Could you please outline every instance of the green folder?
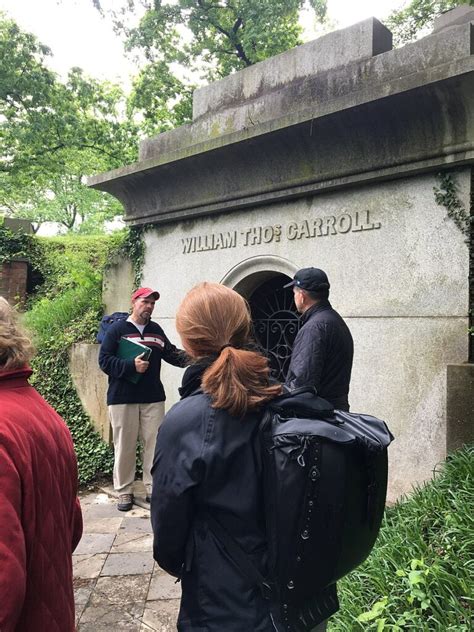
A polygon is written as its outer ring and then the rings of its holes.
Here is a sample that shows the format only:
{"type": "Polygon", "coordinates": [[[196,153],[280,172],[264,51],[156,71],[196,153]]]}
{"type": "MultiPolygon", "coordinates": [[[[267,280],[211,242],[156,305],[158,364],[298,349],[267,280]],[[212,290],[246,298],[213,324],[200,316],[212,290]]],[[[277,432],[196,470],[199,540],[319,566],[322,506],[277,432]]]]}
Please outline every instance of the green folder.
{"type": "MultiPolygon", "coordinates": [[[[133,359],[142,354],[144,354],[143,359],[148,360],[151,354],[151,349],[143,344],[132,339],[128,338],[121,338],[119,342],[117,353],[117,357],[128,360],[133,359]]],[[[135,384],[139,382],[143,374],[139,373],[136,373],[130,376],[125,376],[127,380],[135,384]]]]}

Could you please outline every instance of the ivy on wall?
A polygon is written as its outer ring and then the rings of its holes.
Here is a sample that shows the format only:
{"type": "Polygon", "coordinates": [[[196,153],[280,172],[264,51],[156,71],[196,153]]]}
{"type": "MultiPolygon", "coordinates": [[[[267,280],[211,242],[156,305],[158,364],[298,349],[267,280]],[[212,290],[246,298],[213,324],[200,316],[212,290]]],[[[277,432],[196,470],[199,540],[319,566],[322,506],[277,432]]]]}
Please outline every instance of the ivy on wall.
{"type": "Polygon", "coordinates": [[[15,259],[26,259],[31,260],[37,258],[38,254],[37,242],[33,236],[20,232],[13,232],[0,221],[0,264],[7,263],[15,259]]]}
{"type": "Polygon", "coordinates": [[[79,472],[79,481],[83,484],[95,479],[99,474],[111,474],[113,466],[113,454],[110,446],[102,441],[84,410],[73,383],[69,368],[69,348],[76,341],[90,341],[97,328],[98,311],[94,306],[84,311],[80,311],[77,315],[59,335],[52,336],[41,340],[32,363],[33,373],[32,383],[42,395],[66,422],[71,432],[78,460],[79,472]]]}
{"type": "MultiPolygon", "coordinates": [[[[455,172],[442,172],[437,175],[439,186],[434,187],[435,199],[438,205],[445,207],[448,218],[450,218],[465,237],[465,243],[469,246],[470,270],[470,282],[469,313],[470,323],[472,323],[474,307],[473,300],[473,290],[472,286],[473,282],[474,242],[474,178],[471,171],[471,183],[470,206],[469,212],[465,207],[458,195],[458,185],[455,172]]],[[[470,341],[469,362],[474,361],[474,344],[470,341]]],[[[474,327],[471,326],[467,329],[470,336],[474,337],[474,327]]]]}
{"type": "Polygon", "coordinates": [[[25,258],[43,282],[28,299],[24,320],[27,327],[32,332],[36,348],[36,354],[32,362],[33,374],[31,382],[49,403],[65,420],[71,432],[78,458],[80,483],[90,482],[100,474],[110,474],[113,466],[113,454],[111,448],[102,441],[84,410],[73,383],[69,370],[69,351],[72,343],[93,342],[103,313],[102,296],[102,279],[108,262],[119,256],[128,256],[132,259],[136,277],[140,278],[144,254],[144,248],[141,230],[123,231],[111,235],[89,236],[40,237],[13,233],[0,224],[0,262],[10,261],[15,258],[25,258]]]}
{"type": "Polygon", "coordinates": [[[145,249],[144,234],[147,229],[145,226],[130,226],[120,248],[120,254],[124,255],[130,259],[132,263],[134,275],[134,287],[140,287],[142,279],[145,255],[145,249]]]}
{"type": "Polygon", "coordinates": [[[458,195],[458,184],[454,173],[450,172],[442,172],[437,175],[439,186],[434,186],[434,191],[435,199],[438,205],[445,207],[448,216],[467,239],[468,240],[471,228],[471,223],[474,222],[474,219],[466,209],[463,204],[458,195]]]}

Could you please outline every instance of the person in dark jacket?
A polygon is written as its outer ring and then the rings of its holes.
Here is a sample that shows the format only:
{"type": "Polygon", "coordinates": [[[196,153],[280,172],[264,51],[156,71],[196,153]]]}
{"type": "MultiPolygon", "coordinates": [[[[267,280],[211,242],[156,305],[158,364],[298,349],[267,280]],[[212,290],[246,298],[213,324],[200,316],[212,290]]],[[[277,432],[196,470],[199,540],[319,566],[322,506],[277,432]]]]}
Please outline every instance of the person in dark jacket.
{"type": "Polygon", "coordinates": [[[108,375],[109,381],[107,396],[107,401],[113,436],[115,458],[113,475],[114,487],[119,494],[119,501],[117,506],[120,511],[129,511],[133,505],[133,488],[136,466],[136,448],[138,437],[143,440],[143,480],[146,490],[146,501],[150,502],[152,483],[150,470],[152,464],[157,432],[164,415],[165,392],[160,379],[161,361],[163,360],[175,366],[184,367],[188,361],[186,354],[177,348],[169,341],[160,325],[150,319],[155,305],[160,295],[158,291],[145,287],[136,290],[132,295],[132,311],[128,319],[114,322],[107,332],[102,343],[99,355],[99,366],[108,375]],[[123,337],[143,344],[151,349],[151,354],[147,361],[141,355],[133,359],[124,359],[117,356],[119,342],[123,337]],[[131,381],[137,374],[141,374],[139,381],[131,381]]]}
{"type": "Polygon", "coordinates": [[[209,523],[211,515],[248,555],[262,574],[266,574],[267,554],[261,481],[261,465],[257,437],[262,406],[281,392],[281,384],[270,384],[268,362],[262,355],[247,348],[251,324],[248,308],[243,298],[232,290],[219,284],[203,283],[190,291],[179,308],[176,323],[185,351],[196,361],[186,372],[181,393],[183,398],[167,414],[159,431],[152,474],[153,478],[151,517],[154,534],[154,558],[165,571],[182,580],[182,596],[177,628],[182,632],[276,632],[269,603],[229,557],[209,523]]]}
{"type": "Polygon", "coordinates": [[[75,632],[75,620],[72,563],[72,554],[82,536],[82,514],[77,496],[78,482],[77,464],[71,435],[64,421],[27,381],[32,372],[28,365],[32,350],[31,342],[18,326],[15,313],[6,300],[0,297],[0,631],[5,632],[75,632]]]}
{"type": "Polygon", "coordinates": [[[302,326],[295,339],[285,385],[288,390],[309,386],[315,387],[319,396],[327,400],[337,409],[349,411],[349,402],[348,397],[353,358],[353,341],[350,331],[343,319],[332,307],[328,299],[330,285],[326,273],[320,269],[312,267],[299,270],[295,275],[293,280],[283,287],[293,287],[295,306],[301,314],[302,326]]]}

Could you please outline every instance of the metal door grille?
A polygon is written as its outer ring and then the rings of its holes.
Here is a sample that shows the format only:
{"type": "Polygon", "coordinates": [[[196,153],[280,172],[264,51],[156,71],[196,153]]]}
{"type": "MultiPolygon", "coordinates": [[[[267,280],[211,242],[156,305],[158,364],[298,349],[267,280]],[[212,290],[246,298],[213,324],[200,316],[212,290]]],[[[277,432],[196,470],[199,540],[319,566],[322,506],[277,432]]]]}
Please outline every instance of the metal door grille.
{"type": "Polygon", "coordinates": [[[294,303],[292,288],[282,288],[290,279],[282,275],[278,275],[255,290],[249,301],[251,309],[255,340],[262,351],[268,357],[273,377],[281,382],[285,381],[290,361],[293,344],[299,329],[299,320],[294,303]]]}

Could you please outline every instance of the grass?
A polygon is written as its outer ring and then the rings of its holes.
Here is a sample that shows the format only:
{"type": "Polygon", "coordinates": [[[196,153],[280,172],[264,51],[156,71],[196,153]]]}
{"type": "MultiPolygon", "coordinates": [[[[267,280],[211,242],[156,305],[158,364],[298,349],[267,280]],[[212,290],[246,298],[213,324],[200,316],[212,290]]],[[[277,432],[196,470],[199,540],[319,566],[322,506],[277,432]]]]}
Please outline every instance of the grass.
{"type": "Polygon", "coordinates": [[[48,339],[61,335],[65,328],[79,315],[86,312],[95,298],[87,287],[73,287],[64,291],[53,298],[47,297],[43,297],[36,302],[31,311],[27,312],[25,316],[25,323],[29,329],[33,331],[38,342],[42,342],[48,339]]]}
{"type": "Polygon", "coordinates": [[[474,528],[474,446],[469,446],[449,456],[442,469],[432,481],[417,489],[409,498],[403,499],[387,511],[376,546],[366,562],[339,583],[341,609],[331,620],[329,632],[387,631],[394,632],[408,631],[425,632],[470,632],[473,628],[474,528]]]}

